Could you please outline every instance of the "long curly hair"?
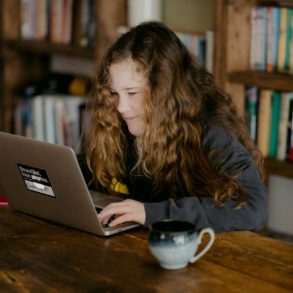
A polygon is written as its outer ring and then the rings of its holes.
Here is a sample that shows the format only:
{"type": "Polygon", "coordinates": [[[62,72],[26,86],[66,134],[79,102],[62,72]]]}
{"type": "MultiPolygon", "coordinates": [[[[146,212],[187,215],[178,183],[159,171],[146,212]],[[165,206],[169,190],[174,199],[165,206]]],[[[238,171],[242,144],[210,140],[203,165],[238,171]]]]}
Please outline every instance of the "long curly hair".
{"type": "Polygon", "coordinates": [[[109,81],[109,69],[112,64],[124,61],[128,58],[135,62],[147,79],[151,94],[146,98],[145,115],[145,128],[143,134],[135,138],[135,148],[137,155],[137,161],[133,171],[150,178],[154,185],[154,195],[166,192],[173,198],[180,196],[209,196],[217,203],[222,204],[229,198],[234,199],[239,207],[247,200],[247,195],[237,182],[237,174],[227,174],[220,166],[215,164],[213,158],[214,152],[207,153],[202,144],[204,133],[204,127],[207,123],[218,125],[235,134],[240,141],[246,148],[263,176],[262,158],[260,153],[251,140],[244,122],[238,114],[231,98],[215,82],[211,74],[199,65],[175,34],[163,24],[156,22],[146,22],[133,28],[128,32],[122,35],[106,53],[102,60],[95,84],[93,96],[88,106],[92,114],[93,120],[92,126],[86,137],[86,151],[87,163],[93,174],[93,179],[98,186],[111,192],[111,182],[113,178],[123,181],[126,176],[125,157],[127,142],[123,120],[115,107],[111,97],[109,81]]]}

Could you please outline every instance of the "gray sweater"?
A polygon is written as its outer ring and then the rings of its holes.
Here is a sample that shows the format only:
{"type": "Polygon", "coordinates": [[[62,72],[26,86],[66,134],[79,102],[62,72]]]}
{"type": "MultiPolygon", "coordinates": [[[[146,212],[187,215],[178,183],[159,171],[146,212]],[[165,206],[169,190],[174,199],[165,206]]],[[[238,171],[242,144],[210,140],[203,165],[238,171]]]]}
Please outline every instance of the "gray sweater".
{"type": "MultiPolygon", "coordinates": [[[[267,193],[265,187],[261,181],[258,169],[253,162],[248,152],[235,136],[229,133],[221,127],[213,126],[206,129],[203,139],[203,146],[207,152],[214,149],[221,150],[226,159],[223,166],[226,173],[231,174],[240,174],[237,178],[237,183],[248,193],[248,199],[244,206],[239,209],[235,209],[236,205],[235,201],[230,199],[223,205],[218,205],[209,197],[200,197],[192,196],[182,197],[176,200],[163,195],[154,201],[151,197],[152,189],[152,184],[151,180],[143,176],[131,176],[130,171],[133,165],[135,158],[128,158],[129,165],[127,161],[128,171],[128,176],[125,180],[132,198],[143,201],[146,213],[146,221],[144,226],[148,227],[153,223],[160,220],[167,219],[185,220],[194,223],[199,230],[205,227],[211,227],[217,232],[237,230],[247,230],[256,231],[261,229],[266,222],[267,216],[267,193]]],[[[84,162],[82,155],[78,157],[80,165],[86,181],[90,179],[91,175],[84,162]]]]}

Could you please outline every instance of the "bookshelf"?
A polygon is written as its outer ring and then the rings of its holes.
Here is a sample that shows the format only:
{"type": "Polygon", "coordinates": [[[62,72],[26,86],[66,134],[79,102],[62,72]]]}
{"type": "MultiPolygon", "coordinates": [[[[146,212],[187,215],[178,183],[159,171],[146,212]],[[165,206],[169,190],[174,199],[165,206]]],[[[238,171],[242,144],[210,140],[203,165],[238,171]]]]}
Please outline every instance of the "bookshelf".
{"type": "MultiPolygon", "coordinates": [[[[97,0],[95,10],[97,31],[95,43],[92,48],[82,47],[75,44],[60,44],[47,41],[23,40],[20,36],[20,0],[1,0],[0,5],[0,67],[0,130],[10,132],[12,131],[12,123],[15,100],[21,87],[31,80],[40,79],[50,72],[50,60],[53,55],[60,55],[86,59],[92,61],[96,67],[105,49],[117,38],[117,27],[126,23],[127,0],[97,0]]],[[[267,73],[249,70],[250,32],[250,10],[253,5],[271,4],[292,6],[292,0],[269,1],[251,0],[237,0],[233,1],[221,0],[213,0],[213,7],[214,53],[214,75],[218,83],[235,99],[240,111],[244,116],[245,106],[245,85],[254,85],[268,89],[287,91],[293,91],[293,76],[289,74],[273,73],[267,73]]],[[[265,166],[268,174],[273,174],[293,178],[293,164],[289,162],[284,162],[273,159],[265,159],[265,166]]],[[[81,0],[73,0],[78,6],[81,0]]],[[[190,31],[196,31],[198,28],[190,28],[190,31]]]]}
{"type": "MultiPolygon", "coordinates": [[[[96,24],[95,40],[93,46],[80,46],[76,41],[78,31],[76,23],[72,19],[72,40],[68,43],[52,42],[45,39],[25,39],[21,37],[21,0],[4,0],[0,2],[0,58],[1,62],[0,66],[0,107],[1,111],[0,122],[0,131],[13,132],[13,115],[16,100],[19,94],[20,89],[31,81],[41,80],[50,73],[50,61],[53,56],[63,56],[88,60],[92,61],[96,68],[102,55],[107,48],[117,37],[117,28],[122,25],[125,25],[126,17],[126,0],[117,0],[113,1],[103,0],[95,0],[91,2],[95,4],[94,12],[96,24]]],[[[72,0],[72,14],[74,19],[78,19],[80,9],[82,0],[72,0]]],[[[37,1],[37,7],[41,1],[37,1]]]]}
{"type": "Polygon", "coordinates": [[[22,52],[27,52],[35,54],[43,54],[48,55],[55,54],[81,58],[85,58],[95,60],[95,48],[85,48],[75,45],[65,45],[56,43],[52,43],[48,41],[24,40],[7,40],[3,44],[7,50],[17,51],[22,52]]]}
{"type": "Polygon", "coordinates": [[[289,74],[275,73],[268,73],[256,71],[235,71],[228,74],[228,78],[229,82],[233,83],[237,83],[249,85],[255,85],[261,88],[265,88],[274,90],[287,91],[293,91],[293,76],[289,74]]]}
{"type": "MultiPolygon", "coordinates": [[[[219,23],[221,21],[222,28],[218,29],[218,34],[215,38],[220,40],[217,46],[218,54],[218,58],[216,70],[218,81],[235,100],[240,112],[244,115],[245,111],[245,86],[257,86],[263,89],[277,90],[287,92],[293,92],[293,75],[288,73],[283,73],[275,72],[269,73],[261,71],[252,71],[250,68],[250,36],[251,32],[250,21],[250,14],[252,6],[271,5],[281,7],[292,7],[293,1],[289,0],[272,1],[254,0],[249,1],[245,0],[223,1],[216,1],[217,5],[215,16],[219,23]]],[[[269,157],[265,159],[265,167],[267,175],[276,175],[288,178],[293,179],[293,162],[282,161],[269,157]]]]}

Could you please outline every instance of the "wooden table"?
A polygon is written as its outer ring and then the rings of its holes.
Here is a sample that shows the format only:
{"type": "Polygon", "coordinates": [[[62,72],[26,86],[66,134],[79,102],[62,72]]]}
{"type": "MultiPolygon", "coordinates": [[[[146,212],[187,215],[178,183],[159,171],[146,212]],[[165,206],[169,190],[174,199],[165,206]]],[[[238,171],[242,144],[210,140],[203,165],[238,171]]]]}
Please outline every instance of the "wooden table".
{"type": "Polygon", "coordinates": [[[165,292],[250,292],[293,292],[293,246],[250,232],[233,232],[217,234],[216,240],[210,251],[197,262],[184,269],[174,271],[162,270],[149,252],[147,239],[148,231],[142,228],[107,238],[99,237],[72,229],[60,226],[13,212],[7,207],[0,207],[0,292],[165,292]]]}

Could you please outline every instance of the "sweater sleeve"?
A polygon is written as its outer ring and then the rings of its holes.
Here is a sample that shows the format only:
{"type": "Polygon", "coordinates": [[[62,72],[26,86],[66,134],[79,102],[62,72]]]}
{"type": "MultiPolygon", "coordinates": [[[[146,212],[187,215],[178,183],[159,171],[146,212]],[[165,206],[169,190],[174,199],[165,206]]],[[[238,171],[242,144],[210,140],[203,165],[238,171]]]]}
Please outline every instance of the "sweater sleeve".
{"type": "Polygon", "coordinates": [[[261,181],[259,172],[245,148],[238,140],[238,139],[219,127],[214,127],[206,136],[203,142],[206,150],[218,149],[223,150],[225,160],[218,158],[219,163],[223,164],[225,172],[229,174],[240,174],[237,178],[237,183],[248,193],[248,199],[244,206],[236,210],[236,202],[230,199],[226,201],[224,205],[216,205],[212,198],[206,197],[185,197],[177,200],[171,199],[157,203],[151,202],[149,203],[145,202],[146,218],[145,227],[149,227],[153,222],[165,219],[185,220],[194,223],[199,230],[205,227],[211,227],[217,232],[236,230],[246,230],[257,231],[261,229],[265,223],[267,218],[267,194],[264,186],[261,181]]]}

